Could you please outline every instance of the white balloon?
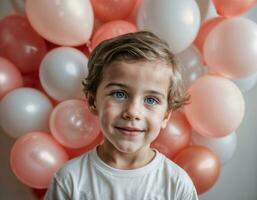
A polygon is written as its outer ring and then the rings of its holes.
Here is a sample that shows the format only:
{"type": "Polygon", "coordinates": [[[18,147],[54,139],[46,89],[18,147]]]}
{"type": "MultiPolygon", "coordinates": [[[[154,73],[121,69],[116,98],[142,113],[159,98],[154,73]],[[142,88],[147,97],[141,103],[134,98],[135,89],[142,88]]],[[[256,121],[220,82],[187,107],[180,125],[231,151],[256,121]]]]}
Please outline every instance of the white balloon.
{"type": "Polygon", "coordinates": [[[240,79],[232,80],[239,88],[240,89],[242,93],[246,93],[252,89],[256,84],[257,80],[257,73],[255,73],[251,75],[240,79]]]}
{"type": "Polygon", "coordinates": [[[70,99],[79,98],[83,98],[83,94],[82,81],[88,74],[87,67],[88,60],[86,56],[81,52],[75,48],[67,47],[60,47],[52,50],[46,55],[41,63],[40,68],[40,80],[43,87],[49,96],[53,98],[58,101],[62,101],[70,99]]]}
{"type": "Polygon", "coordinates": [[[196,36],[198,32],[200,24],[200,12],[198,6],[194,0],[163,0],[159,1],[155,0],[149,0],[143,1],[139,10],[137,22],[139,29],[144,30],[152,31],[167,42],[174,53],[178,53],[186,49],[192,43],[196,36]]]}
{"type": "Polygon", "coordinates": [[[235,132],[233,132],[228,135],[224,137],[218,138],[211,138],[205,137],[201,135],[194,132],[192,134],[192,142],[193,144],[205,146],[211,149],[219,158],[223,166],[232,158],[235,152],[237,144],[237,136],[235,132]]]}
{"type": "Polygon", "coordinates": [[[8,135],[14,138],[17,138],[29,132],[34,131],[49,131],[49,118],[53,108],[51,101],[41,92],[35,89],[29,88],[20,88],[14,90],[10,92],[1,100],[0,109],[0,123],[2,128],[6,133],[8,135]]]}
{"type": "Polygon", "coordinates": [[[185,86],[187,88],[189,88],[196,79],[205,74],[207,74],[208,70],[207,67],[204,66],[202,57],[200,53],[197,48],[192,45],[185,50],[181,52],[176,55],[181,66],[182,70],[182,76],[184,80],[185,86]]]}

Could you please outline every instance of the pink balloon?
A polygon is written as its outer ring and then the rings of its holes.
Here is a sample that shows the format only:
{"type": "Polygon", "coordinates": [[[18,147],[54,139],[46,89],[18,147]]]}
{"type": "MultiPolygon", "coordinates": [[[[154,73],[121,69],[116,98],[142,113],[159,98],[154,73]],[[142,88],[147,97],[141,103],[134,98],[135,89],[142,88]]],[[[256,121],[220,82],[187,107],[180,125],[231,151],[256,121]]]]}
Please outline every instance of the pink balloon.
{"type": "Polygon", "coordinates": [[[62,102],[56,106],[51,114],[50,119],[50,129],[53,135],[59,143],[67,147],[72,148],[80,148],[88,145],[95,140],[98,136],[100,130],[96,119],[93,114],[91,114],[89,110],[85,101],[79,100],[68,100],[62,102]]]}
{"type": "Polygon", "coordinates": [[[95,33],[93,36],[92,43],[92,48],[94,48],[100,43],[104,40],[108,39],[124,34],[137,31],[137,29],[135,25],[129,22],[122,20],[116,20],[118,21],[114,21],[108,22],[99,27],[99,28],[95,33]]]}
{"type": "Polygon", "coordinates": [[[47,52],[46,45],[43,39],[33,30],[28,21],[24,16],[16,15],[10,15],[0,20],[0,56],[4,57],[11,61],[14,65],[20,69],[23,74],[26,74],[34,72],[38,70],[40,62],[46,53],[47,52]]]}
{"type": "Polygon", "coordinates": [[[64,149],[48,134],[43,132],[32,132],[28,133],[17,139],[13,147],[12,147],[10,160],[11,164],[11,168],[14,173],[19,180],[25,184],[31,187],[39,189],[47,188],[52,178],[54,173],[68,160],[68,156],[64,149]]]}
{"type": "Polygon", "coordinates": [[[257,50],[256,46],[257,42],[257,24],[250,20],[245,18],[232,18],[223,21],[216,26],[208,35],[205,41],[203,49],[204,53],[204,57],[208,67],[213,71],[228,77],[238,79],[252,74],[257,71],[257,50]]]}
{"type": "Polygon", "coordinates": [[[218,14],[223,16],[230,17],[240,15],[256,5],[257,1],[255,0],[212,0],[216,9],[218,14]]]}
{"type": "Polygon", "coordinates": [[[107,0],[109,1],[103,0],[91,0],[91,2],[93,6],[95,14],[100,20],[104,21],[108,21],[124,19],[129,16],[129,15],[132,11],[137,1],[138,0],[107,0]]]}
{"type": "Polygon", "coordinates": [[[175,162],[186,171],[191,178],[196,188],[198,194],[201,194],[209,190],[216,182],[217,181],[220,174],[220,164],[219,159],[216,154],[209,149],[205,147],[201,146],[191,146],[184,149],[180,152],[178,154],[174,159],[174,163],[175,162]]]}
{"type": "Polygon", "coordinates": [[[224,20],[226,19],[223,17],[216,17],[211,19],[210,19],[204,22],[201,26],[197,36],[194,42],[195,45],[199,50],[203,55],[203,46],[206,38],[210,31],[218,24],[224,20]]]}
{"type": "Polygon", "coordinates": [[[136,24],[137,22],[137,18],[140,6],[141,6],[142,0],[136,0],[136,4],[135,4],[133,9],[129,16],[126,18],[126,20],[132,23],[136,24]]]}
{"type": "Polygon", "coordinates": [[[171,159],[173,156],[181,150],[189,145],[191,138],[191,131],[192,133],[191,127],[184,114],[184,113],[177,111],[178,112],[174,112],[174,113],[171,117],[166,128],[160,133],[156,140],[152,143],[152,147],[157,149],[171,159]]]}
{"type": "Polygon", "coordinates": [[[191,125],[196,132],[204,136],[209,137],[222,137],[227,135],[232,132],[237,128],[238,128],[243,118],[245,109],[245,105],[243,96],[239,89],[233,82],[228,79],[222,77],[211,75],[206,75],[201,77],[193,83],[189,89],[189,93],[191,96],[191,103],[185,107],[185,113],[191,125]]]}
{"type": "Polygon", "coordinates": [[[30,0],[26,0],[26,13],[30,22],[35,30],[43,37],[52,42],[59,45],[68,46],[73,46],[80,45],[86,43],[89,39],[92,33],[93,27],[93,10],[90,1],[86,0],[72,0],[72,4],[70,0],[55,1],[49,0],[40,1],[30,0]]]}
{"type": "Polygon", "coordinates": [[[0,99],[12,90],[23,86],[23,81],[22,76],[20,72],[11,62],[4,58],[0,57],[0,99]]]}

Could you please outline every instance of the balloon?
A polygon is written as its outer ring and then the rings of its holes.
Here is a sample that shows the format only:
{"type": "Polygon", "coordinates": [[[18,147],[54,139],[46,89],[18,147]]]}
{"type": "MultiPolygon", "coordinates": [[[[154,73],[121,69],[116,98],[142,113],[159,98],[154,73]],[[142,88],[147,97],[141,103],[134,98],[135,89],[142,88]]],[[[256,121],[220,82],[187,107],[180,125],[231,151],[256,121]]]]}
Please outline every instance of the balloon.
{"type": "Polygon", "coordinates": [[[252,89],[256,84],[257,80],[257,73],[255,73],[251,75],[244,78],[232,80],[239,88],[240,89],[242,93],[246,93],[252,89]]]}
{"type": "Polygon", "coordinates": [[[208,71],[206,67],[204,67],[202,57],[200,53],[194,46],[190,46],[185,50],[176,55],[181,66],[182,70],[182,76],[184,80],[184,83],[187,89],[196,79],[197,79],[201,76],[207,73],[208,71]]]}
{"type": "Polygon", "coordinates": [[[136,0],[136,2],[132,11],[129,16],[124,20],[126,20],[132,23],[136,24],[137,20],[137,16],[138,16],[139,9],[143,0],[136,0]]]}
{"type": "Polygon", "coordinates": [[[206,75],[201,77],[193,83],[188,92],[191,96],[191,103],[185,106],[185,113],[191,125],[196,132],[204,136],[209,137],[223,137],[234,131],[235,129],[239,127],[244,115],[245,107],[244,99],[242,94],[236,85],[231,81],[225,78],[217,76],[211,75],[206,75]]]}
{"type": "Polygon", "coordinates": [[[14,65],[20,69],[23,74],[31,73],[37,71],[40,63],[43,57],[47,53],[46,45],[43,39],[33,30],[28,21],[24,16],[16,15],[10,15],[0,20],[0,56],[4,57],[11,61],[14,65]]]}
{"type": "Polygon", "coordinates": [[[80,148],[88,145],[97,138],[100,130],[98,126],[97,120],[93,114],[91,114],[85,101],[79,100],[69,100],[62,102],[56,106],[51,114],[50,119],[50,128],[51,132],[56,140],[64,146],[71,148],[80,148]]]}
{"type": "Polygon", "coordinates": [[[18,179],[23,183],[29,186],[34,188],[41,189],[47,188],[55,172],[68,160],[68,156],[64,149],[48,134],[43,132],[32,132],[24,135],[18,139],[16,141],[12,148],[10,157],[11,167],[12,170],[18,179]]]}
{"type": "Polygon", "coordinates": [[[203,54],[203,46],[206,38],[209,33],[216,25],[225,20],[225,18],[221,17],[216,17],[211,19],[210,19],[203,23],[201,26],[197,36],[194,42],[195,46],[200,50],[201,54],[203,54]]]}
{"type": "Polygon", "coordinates": [[[48,0],[40,1],[30,0],[26,0],[26,13],[30,22],[32,26],[41,36],[50,41],[56,44],[67,46],[74,46],[83,44],[87,42],[91,36],[93,28],[93,10],[91,4],[89,0],[72,0],[74,1],[66,0],[58,1],[48,0]]]}
{"type": "Polygon", "coordinates": [[[216,182],[219,176],[220,172],[220,164],[219,159],[212,151],[205,147],[201,146],[191,146],[184,149],[174,158],[174,162],[175,162],[186,171],[191,178],[196,188],[198,194],[201,194],[205,192],[211,188],[216,182]]]}
{"type": "Polygon", "coordinates": [[[143,1],[141,7],[139,11],[137,24],[140,30],[148,30],[153,32],[161,38],[167,41],[173,53],[178,53],[186,49],[192,43],[196,36],[199,29],[200,23],[200,12],[198,6],[194,0],[179,0],[181,1],[173,0],[164,0],[160,1],[152,0],[143,1]]]}
{"type": "Polygon", "coordinates": [[[13,90],[3,97],[1,101],[0,108],[0,122],[1,126],[6,133],[13,138],[17,138],[24,134],[28,132],[37,131],[49,131],[48,125],[50,114],[52,110],[52,104],[48,98],[42,93],[34,89],[30,88],[19,88],[14,90],[13,90]]]}
{"type": "Polygon", "coordinates": [[[129,15],[132,11],[135,5],[137,0],[107,0],[109,1],[103,0],[91,0],[91,2],[93,6],[95,15],[101,20],[106,22],[107,21],[117,20],[124,19],[129,16],[129,15]]]}
{"type": "Polygon", "coordinates": [[[249,10],[251,8],[256,5],[257,1],[255,0],[242,0],[244,1],[238,0],[212,0],[214,4],[218,14],[223,16],[230,17],[240,15],[245,12],[249,10]]]}
{"type": "Polygon", "coordinates": [[[69,156],[69,159],[71,159],[81,155],[91,150],[103,142],[103,135],[100,131],[100,134],[99,132],[97,136],[89,145],[79,148],[75,148],[77,149],[65,147],[65,149],[69,156]]]}
{"type": "Polygon", "coordinates": [[[26,15],[25,14],[25,0],[11,0],[11,2],[13,6],[17,13],[18,12],[20,14],[26,15]]]}
{"type": "Polygon", "coordinates": [[[137,31],[137,29],[135,25],[129,22],[122,20],[118,20],[114,21],[108,22],[99,27],[96,31],[93,36],[92,43],[92,48],[94,48],[100,43],[104,40],[108,39],[124,34],[137,31]]]}
{"type": "Polygon", "coordinates": [[[252,74],[257,71],[257,50],[256,46],[257,42],[257,24],[250,20],[245,18],[232,18],[223,21],[216,26],[208,35],[205,41],[203,49],[204,53],[204,57],[207,64],[209,68],[225,76],[232,78],[241,78],[252,74]]]}
{"type": "Polygon", "coordinates": [[[52,50],[46,55],[41,63],[40,68],[39,75],[41,83],[45,91],[54,99],[59,101],[63,101],[68,99],[79,98],[83,98],[82,84],[81,83],[83,79],[87,76],[87,64],[88,60],[86,56],[81,52],[75,48],[67,47],[60,47],[52,50]]]}
{"type": "Polygon", "coordinates": [[[4,58],[0,57],[0,99],[6,95],[6,94],[12,90],[23,86],[23,81],[22,76],[19,70],[10,62],[4,58]]]}
{"type": "Polygon", "coordinates": [[[197,5],[198,4],[200,11],[201,18],[201,22],[203,22],[209,19],[217,16],[216,10],[211,0],[196,0],[197,5]]]}
{"type": "Polygon", "coordinates": [[[199,145],[204,146],[212,150],[218,157],[220,161],[221,165],[225,165],[233,156],[236,150],[237,142],[237,136],[235,132],[233,132],[224,137],[218,138],[211,138],[205,137],[201,135],[194,132],[193,131],[192,138],[192,143],[195,145],[199,145]]]}
{"type": "Polygon", "coordinates": [[[157,149],[162,153],[166,155],[170,159],[177,153],[181,150],[189,145],[191,138],[191,127],[187,120],[183,112],[175,111],[177,112],[174,112],[169,121],[166,128],[160,133],[156,140],[152,143],[152,147],[157,149]]]}

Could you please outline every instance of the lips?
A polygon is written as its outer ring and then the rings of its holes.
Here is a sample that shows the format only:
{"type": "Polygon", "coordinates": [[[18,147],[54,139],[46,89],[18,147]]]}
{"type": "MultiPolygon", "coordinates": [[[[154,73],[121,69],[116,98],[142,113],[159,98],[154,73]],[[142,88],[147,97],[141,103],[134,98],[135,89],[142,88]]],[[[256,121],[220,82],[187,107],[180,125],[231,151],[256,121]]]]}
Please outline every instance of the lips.
{"type": "Polygon", "coordinates": [[[123,134],[124,135],[132,136],[136,136],[141,134],[145,131],[142,129],[141,129],[134,127],[116,127],[118,126],[114,127],[119,130],[119,132],[123,134]]]}

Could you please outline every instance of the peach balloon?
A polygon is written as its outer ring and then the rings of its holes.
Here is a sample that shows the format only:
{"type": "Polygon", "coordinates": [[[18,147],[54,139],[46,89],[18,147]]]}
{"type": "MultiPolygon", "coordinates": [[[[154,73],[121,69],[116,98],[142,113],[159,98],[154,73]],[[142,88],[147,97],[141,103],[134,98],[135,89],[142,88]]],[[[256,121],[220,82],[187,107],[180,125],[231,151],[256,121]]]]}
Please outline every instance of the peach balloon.
{"type": "Polygon", "coordinates": [[[0,20],[0,56],[4,57],[12,62],[23,74],[27,74],[32,73],[38,70],[41,61],[47,52],[45,41],[35,32],[29,23],[26,17],[18,15],[10,15],[0,20]]]}
{"type": "Polygon", "coordinates": [[[191,127],[186,118],[186,117],[183,112],[176,111],[171,117],[166,128],[160,133],[156,140],[152,143],[152,147],[157,149],[162,153],[166,155],[170,159],[177,153],[181,150],[189,145],[191,137],[191,131],[192,133],[191,127]]]}
{"type": "Polygon", "coordinates": [[[30,22],[35,30],[43,37],[48,40],[56,44],[67,46],[73,46],[80,45],[87,42],[91,36],[93,28],[93,10],[91,4],[89,0],[61,0],[63,1],[55,0],[46,0],[42,1],[34,0],[26,0],[26,13],[30,22]]]}
{"type": "Polygon", "coordinates": [[[227,77],[238,79],[252,74],[257,71],[257,50],[256,46],[257,42],[257,24],[252,21],[248,19],[244,18],[235,17],[230,19],[225,20],[220,23],[210,32],[206,38],[203,49],[204,53],[204,57],[208,67],[212,70],[227,77]]]}
{"type": "Polygon", "coordinates": [[[91,2],[93,6],[96,17],[97,17],[101,20],[106,22],[107,21],[118,20],[123,19],[129,16],[129,15],[132,11],[137,1],[138,0],[95,0],[91,0],[91,2]]]}
{"type": "Polygon", "coordinates": [[[97,120],[93,114],[91,114],[85,101],[73,99],[71,100],[63,101],[55,107],[51,114],[50,119],[50,129],[54,137],[58,142],[67,147],[72,148],[80,148],[88,145],[97,138],[100,130],[98,125],[97,120]]]}
{"type": "Polygon", "coordinates": [[[0,57],[0,99],[12,90],[23,86],[23,81],[22,76],[20,72],[11,62],[4,58],[0,57]]]}
{"type": "Polygon", "coordinates": [[[12,148],[10,158],[11,168],[14,173],[19,180],[28,186],[39,189],[47,188],[55,172],[68,160],[68,156],[64,149],[48,134],[43,132],[31,132],[26,134],[18,139],[16,141],[12,148]]]}
{"type": "Polygon", "coordinates": [[[243,13],[247,11],[251,8],[256,5],[257,1],[255,0],[212,0],[214,5],[216,9],[218,14],[224,16],[229,17],[241,15],[243,13]]]}
{"type": "Polygon", "coordinates": [[[129,22],[122,20],[117,20],[115,21],[107,22],[98,28],[93,36],[92,43],[92,48],[94,48],[100,43],[104,40],[113,38],[114,37],[124,34],[137,31],[137,27],[133,24],[129,22]]]}
{"type": "Polygon", "coordinates": [[[69,159],[71,159],[81,155],[91,150],[103,142],[103,135],[100,131],[97,136],[91,143],[86,146],[79,148],[72,148],[64,147],[69,156],[69,159]]]}
{"type": "Polygon", "coordinates": [[[244,115],[245,107],[244,99],[242,94],[238,87],[231,81],[223,77],[216,76],[212,75],[205,75],[196,80],[189,89],[189,93],[191,96],[191,103],[185,107],[185,113],[191,125],[196,132],[204,136],[211,137],[222,137],[227,135],[232,132],[239,127],[244,115]]]}
{"type": "Polygon", "coordinates": [[[201,146],[190,146],[181,151],[174,159],[174,163],[175,162],[186,171],[191,178],[196,188],[198,194],[202,194],[203,193],[210,189],[216,182],[219,176],[220,172],[220,165],[219,158],[209,149],[205,147],[201,146]]]}
{"type": "Polygon", "coordinates": [[[194,42],[195,45],[199,50],[203,55],[203,46],[206,38],[210,31],[218,24],[224,20],[226,19],[223,17],[216,17],[211,19],[210,19],[204,22],[201,26],[197,36],[194,42]]]}

